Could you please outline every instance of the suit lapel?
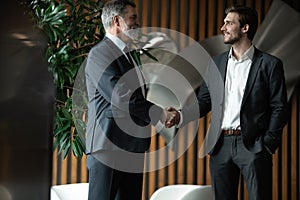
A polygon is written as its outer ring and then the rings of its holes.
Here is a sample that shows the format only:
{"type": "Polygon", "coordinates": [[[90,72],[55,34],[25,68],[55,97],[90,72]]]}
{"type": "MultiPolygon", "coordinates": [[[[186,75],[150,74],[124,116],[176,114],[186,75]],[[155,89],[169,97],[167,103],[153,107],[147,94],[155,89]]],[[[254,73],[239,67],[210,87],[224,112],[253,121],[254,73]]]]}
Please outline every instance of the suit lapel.
{"type": "Polygon", "coordinates": [[[121,67],[126,71],[127,71],[135,66],[132,65],[134,64],[131,64],[124,54],[123,51],[118,48],[109,38],[105,37],[104,37],[103,41],[106,42],[107,45],[112,51],[116,60],[118,60],[120,62],[119,67],[121,67]]]}
{"type": "MultiPolygon", "coordinates": [[[[116,61],[119,63],[118,66],[122,72],[126,73],[128,71],[134,68],[135,68],[133,61],[129,61],[129,59],[127,59],[122,50],[115,45],[109,38],[105,37],[104,36],[103,42],[105,42],[109,48],[110,49],[112,50],[115,56],[116,61]]],[[[143,89],[141,87],[141,92],[145,98],[146,92],[146,87],[144,78],[142,72],[135,71],[136,78],[137,82],[137,84],[142,85],[143,89]],[[136,73],[140,73],[140,75],[142,80],[140,83],[138,76],[140,76],[136,73]]],[[[136,70],[141,70],[137,68],[136,70]]],[[[133,59],[132,56],[131,59],[133,59]]],[[[128,56],[130,56],[129,54],[128,56]]]]}
{"type": "Polygon", "coordinates": [[[225,66],[222,64],[217,64],[217,66],[223,66],[225,67],[220,67],[219,69],[221,76],[222,77],[223,77],[224,84],[225,86],[226,73],[227,69],[228,57],[228,51],[225,55],[224,53],[220,60],[220,63],[226,63],[225,66]]]}
{"type": "Polygon", "coordinates": [[[248,96],[249,95],[254,83],[257,76],[258,71],[261,65],[261,63],[262,61],[260,52],[256,49],[255,50],[255,54],[254,52],[253,60],[249,73],[248,78],[245,89],[244,95],[243,97],[241,107],[244,104],[248,96]]]}

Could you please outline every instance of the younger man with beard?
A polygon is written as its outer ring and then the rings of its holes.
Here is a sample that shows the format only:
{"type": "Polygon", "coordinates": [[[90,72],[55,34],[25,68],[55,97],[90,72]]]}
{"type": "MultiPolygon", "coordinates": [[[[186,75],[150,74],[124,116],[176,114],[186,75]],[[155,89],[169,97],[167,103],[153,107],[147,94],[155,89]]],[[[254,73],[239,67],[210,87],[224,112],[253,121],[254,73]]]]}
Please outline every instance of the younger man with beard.
{"type": "MultiPolygon", "coordinates": [[[[211,178],[214,195],[216,200],[238,200],[238,188],[240,173],[242,174],[247,186],[248,193],[251,200],[272,200],[272,155],[281,143],[281,137],[283,129],[287,122],[287,98],[283,66],[282,60],[259,50],[253,46],[252,41],[258,26],[258,19],[257,12],[253,9],[246,7],[232,7],[227,9],[224,24],[221,28],[224,36],[224,43],[231,44],[231,50],[213,58],[220,74],[224,81],[224,96],[223,101],[217,104],[222,106],[223,113],[220,113],[220,123],[212,121],[210,126],[217,126],[212,130],[219,130],[219,132],[207,134],[219,134],[220,136],[216,144],[212,144],[213,148],[210,152],[210,168],[211,178]]],[[[208,83],[204,83],[200,88],[198,95],[199,117],[205,116],[211,109],[212,103],[210,94],[217,94],[217,91],[208,92],[215,83],[209,81],[215,78],[217,74],[210,74],[209,65],[207,77],[208,83]]],[[[194,106],[186,106],[181,111],[181,126],[192,120],[190,114],[193,110],[194,106]]]]}

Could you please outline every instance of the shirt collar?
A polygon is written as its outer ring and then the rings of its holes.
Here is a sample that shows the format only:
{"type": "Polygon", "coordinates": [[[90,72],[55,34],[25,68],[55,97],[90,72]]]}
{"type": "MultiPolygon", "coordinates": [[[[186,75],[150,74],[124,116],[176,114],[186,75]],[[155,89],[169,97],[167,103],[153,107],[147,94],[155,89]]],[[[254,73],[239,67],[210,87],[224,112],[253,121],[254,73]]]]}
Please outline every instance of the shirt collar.
{"type": "Polygon", "coordinates": [[[126,46],[126,44],[119,38],[109,33],[106,33],[106,37],[110,39],[122,52],[126,46]]]}
{"type": "MultiPolygon", "coordinates": [[[[254,47],[252,44],[249,49],[245,52],[241,59],[242,60],[244,60],[248,58],[251,60],[253,60],[254,52],[254,47]]],[[[231,46],[228,56],[228,58],[233,58],[232,52],[232,48],[231,46]]]]}

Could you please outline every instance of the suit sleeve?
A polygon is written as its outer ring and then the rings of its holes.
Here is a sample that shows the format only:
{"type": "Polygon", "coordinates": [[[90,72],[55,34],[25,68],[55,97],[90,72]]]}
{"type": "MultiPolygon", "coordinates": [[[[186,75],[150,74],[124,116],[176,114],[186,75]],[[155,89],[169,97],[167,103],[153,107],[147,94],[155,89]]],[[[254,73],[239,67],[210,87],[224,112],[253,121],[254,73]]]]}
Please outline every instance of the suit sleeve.
{"type": "MultiPolygon", "coordinates": [[[[113,56],[107,52],[103,51],[99,52],[100,51],[91,51],[88,59],[87,66],[90,69],[87,69],[87,75],[90,79],[94,86],[94,93],[95,97],[99,95],[103,96],[103,99],[111,105],[111,111],[114,116],[124,117],[133,116],[147,123],[156,124],[160,118],[162,111],[162,109],[148,101],[144,98],[141,91],[139,87],[139,83],[134,70],[130,70],[126,64],[126,59],[121,53],[120,57],[113,56]]],[[[97,102],[98,105],[104,102],[97,102]]]]}
{"type": "Polygon", "coordinates": [[[212,70],[211,65],[208,65],[204,80],[203,80],[197,93],[197,99],[190,104],[183,107],[181,111],[182,121],[183,122],[179,125],[182,126],[186,125],[189,122],[195,120],[204,116],[209,112],[211,111],[212,105],[210,93],[208,85],[209,83],[215,75],[215,72],[212,70]]]}
{"type": "Polygon", "coordinates": [[[283,64],[281,60],[275,59],[272,64],[272,67],[270,67],[269,76],[269,94],[270,110],[271,114],[268,129],[264,137],[264,143],[273,154],[280,144],[281,140],[282,131],[287,122],[288,118],[287,94],[284,75],[283,64]]]}

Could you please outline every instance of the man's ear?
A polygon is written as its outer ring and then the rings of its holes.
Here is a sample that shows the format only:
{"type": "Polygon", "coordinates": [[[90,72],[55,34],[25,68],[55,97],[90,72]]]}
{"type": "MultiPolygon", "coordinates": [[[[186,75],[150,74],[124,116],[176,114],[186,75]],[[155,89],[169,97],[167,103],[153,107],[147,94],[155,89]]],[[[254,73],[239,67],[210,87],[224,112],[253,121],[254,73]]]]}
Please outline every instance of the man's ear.
{"type": "Polygon", "coordinates": [[[242,29],[242,30],[244,33],[248,32],[249,28],[249,24],[245,24],[242,29]]]}
{"type": "Polygon", "coordinates": [[[113,19],[113,23],[117,25],[118,26],[120,26],[119,17],[118,16],[114,16],[113,19]]]}

